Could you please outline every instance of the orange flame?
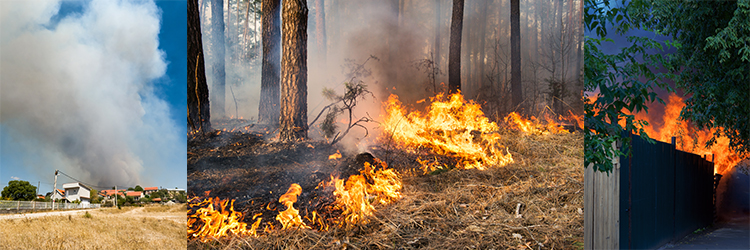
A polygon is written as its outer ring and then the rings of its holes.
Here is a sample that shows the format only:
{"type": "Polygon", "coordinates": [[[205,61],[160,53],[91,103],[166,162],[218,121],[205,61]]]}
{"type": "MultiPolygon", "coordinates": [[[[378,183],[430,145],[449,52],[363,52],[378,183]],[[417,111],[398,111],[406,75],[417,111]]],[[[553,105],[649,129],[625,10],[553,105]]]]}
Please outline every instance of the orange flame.
{"type": "Polygon", "coordinates": [[[532,116],[530,120],[524,118],[519,114],[515,112],[510,112],[504,119],[510,126],[526,134],[532,134],[543,135],[563,133],[570,133],[558,124],[553,119],[546,117],[545,118],[547,124],[543,125],[539,123],[536,117],[532,116]]]}
{"type": "Polygon", "coordinates": [[[201,242],[206,242],[211,239],[228,236],[231,234],[238,235],[246,235],[257,236],[256,230],[260,224],[262,218],[257,218],[261,214],[256,214],[253,218],[255,221],[248,231],[246,223],[241,222],[243,217],[242,213],[234,211],[233,206],[235,200],[222,200],[218,198],[208,198],[196,204],[190,204],[189,207],[201,207],[193,214],[188,213],[188,238],[198,238],[201,242]],[[203,222],[202,225],[195,228],[193,226],[201,224],[197,222],[203,222]]]}
{"type": "Polygon", "coordinates": [[[681,110],[685,107],[684,99],[672,93],[668,98],[664,113],[662,117],[662,124],[659,126],[658,120],[652,121],[647,113],[639,113],[635,115],[636,118],[648,121],[651,126],[646,126],[644,129],[650,138],[671,144],[671,137],[676,137],[676,148],[680,150],[685,151],[704,156],[707,156],[707,160],[711,160],[709,155],[713,155],[715,168],[715,173],[722,173],[734,166],[742,160],[740,156],[731,150],[729,146],[729,139],[724,136],[716,138],[716,143],[709,148],[705,147],[706,143],[713,137],[713,133],[717,130],[724,130],[720,127],[709,130],[703,130],[697,131],[685,121],[679,118],[681,110]]]}
{"type": "Polygon", "coordinates": [[[342,157],[341,153],[340,153],[338,149],[336,153],[329,156],[328,158],[329,160],[334,159],[338,159],[342,157]]]}
{"type": "Polygon", "coordinates": [[[275,217],[282,225],[282,229],[293,228],[310,228],[304,223],[299,215],[299,211],[293,207],[293,203],[297,202],[297,197],[301,194],[302,190],[299,184],[293,183],[290,187],[286,193],[280,197],[279,202],[284,204],[287,208],[287,210],[281,212],[275,217]]]}
{"type": "Polygon", "coordinates": [[[511,154],[498,143],[500,138],[498,126],[485,117],[480,106],[471,101],[466,102],[460,92],[449,96],[447,100],[444,95],[440,94],[433,98],[427,113],[423,115],[417,111],[407,113],[396,95],[391,95],[385,105],[386,111],[381,124],[395,142],[406,149],[427,148],[438,154],[460,158],[457,168],[472,169],[470,168],[484,169],[488,166],[503,166],[514,162],[511,154]]]}
{"type": "Polygon", "coordinates": [[[336,207],[343,211],[344,222],[348,224],[368,223],[368,217],[373,215],[375,208],[372,204],[379,204],[386,205],[400,198],[400,191],[402,187],[401,180],[397,172],[392,169],[388,169],[385,163],[376,159],[376,164],[380,165],[382,169],[375,171],[375,167],[365,161],[364,165],[364,169],[360,171],[361,175],[352,175],[345,181],[332,176],[332,180],[335,184],[336,207]]]}

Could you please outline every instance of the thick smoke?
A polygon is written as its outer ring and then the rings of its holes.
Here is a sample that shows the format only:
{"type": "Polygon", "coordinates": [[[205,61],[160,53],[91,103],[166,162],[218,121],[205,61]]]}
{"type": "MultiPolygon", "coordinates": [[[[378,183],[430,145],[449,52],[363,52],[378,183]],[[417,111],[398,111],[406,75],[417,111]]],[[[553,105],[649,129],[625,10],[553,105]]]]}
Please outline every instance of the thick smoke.
{"type": "Polygon", "coordinates": [[[179,131],[169,117],[169,108],[166,102],[155,96],[152,81],[164,76],[167,64],[164,53],[159,48],[160,11],[152,1],[94,1],[84,4],[81,13],[60,14],[60,1],[0,2],[1,29],[0,48],[0,126],[25,153],[23,163],[44,175],[51,174],[54,169],[59,169],[94,185],[132,185],[144,182],[145,168],[163,167],[165,150],[182,144],[174,131],[179,131]]]}

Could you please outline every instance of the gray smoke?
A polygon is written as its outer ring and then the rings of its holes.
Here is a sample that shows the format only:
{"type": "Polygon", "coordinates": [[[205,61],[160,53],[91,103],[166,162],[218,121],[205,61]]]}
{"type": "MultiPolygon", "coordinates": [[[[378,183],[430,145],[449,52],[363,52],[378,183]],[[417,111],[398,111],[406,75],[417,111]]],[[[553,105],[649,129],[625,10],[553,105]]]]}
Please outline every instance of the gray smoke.
{"type": "Polygon", "coordinates": [[[61,3],[57,1],[10,2],[2,1],[0,5],[0,21],[2,25],[0,43],[0,125],[26,153],[23,157],[26,164],[38,172],[48,174],[56,168],[96,185],[132,185],[144,182],[144,167],[164,163],[158,152],[182,143],[174,131],[179,131],[169,117],[169,105],[155,95],[151,82],[165,74],[166,66],[164,51],[159,50],[160,11],[152,1],[94,1],[83,4],[83,11],[57,18],[61,3]]]}

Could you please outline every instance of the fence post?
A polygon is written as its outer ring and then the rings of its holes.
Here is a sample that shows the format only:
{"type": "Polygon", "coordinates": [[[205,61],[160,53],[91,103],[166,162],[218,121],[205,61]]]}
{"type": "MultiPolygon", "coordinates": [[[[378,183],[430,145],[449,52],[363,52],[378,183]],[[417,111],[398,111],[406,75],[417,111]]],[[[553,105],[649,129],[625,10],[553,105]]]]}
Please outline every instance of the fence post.
{"type": "Polygon", "coordinates": [[[17,210],[21,209],[20,208],[20,201],[21,200],[17,201],[17,210]]]}

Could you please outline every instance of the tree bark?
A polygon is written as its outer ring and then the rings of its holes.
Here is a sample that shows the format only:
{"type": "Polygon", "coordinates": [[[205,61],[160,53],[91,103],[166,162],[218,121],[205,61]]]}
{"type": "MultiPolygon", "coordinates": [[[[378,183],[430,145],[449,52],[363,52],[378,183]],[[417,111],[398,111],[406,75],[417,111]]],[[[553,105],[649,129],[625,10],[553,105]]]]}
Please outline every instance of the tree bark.
{"type": "Polygon", "coordinates": [[[283,48],[281,66],[281,93],[280,136],[280,141],[293,141],[307,138],[307,26],[308,10],[305,0],[285,0],[283,3],[283,12],[282,43],[283,48]]]}
{"type": "Polygon", "coordinates": [[[455,93],[461,91],[461,42],[464,4],[464,0],[453,0],[453,8],[452,13],[449,55],[449,93],[455,93]]]}
{"type": "MultiPolygon", "coordinates": [[[[433,70],[433,78],[437,78],[437,72],[440,67],[440,62],[441,40],[440,35],[441,21],[440,16],[441,18],[441,0],[436,0],[435,23],[434,22],[435,28],[435,39],[433,47],[433,61],[434,65],[433,70]]],[[[437,86],[433,86],[433,92],[436,92],[437,92],[436,87],[437,86]]],[[[437,82],[433,82],[434,85],[437,82]]],[[[436,79],[433,81],[438,81],[436,79]]],[[[432,94],[438,94],[434,93],[432,94]]]]}
{"type": "Polygon", "coordinates": [[[192,132],[205,132],[211,130],[209,96],[205,73],[204,57],[202,43],[200,24],[200,19],[197,0],[189,0],[187,9],[188,13],[187,17],[188,21],[187,62],[188,64],[187,79],[188,122],[192,132]]]}
{"type": "Polygon", "coordinates": [[[521,68],[520,45],[520,11],[519,0],[511,0],[511,87],[513,106],[517,108],[520,106],[523,101],[523,94],[521,82],[521,68]]]}
{"type": "Polygon", "coordinates": [[[225,91],[226,87],[225,56],[225,51],[224,30],[225,28],[223,10],[223,0],[214,0],[211,4],[211,12],[212,16],[211,25],[211,30],[213,33],[211,36],[212,40],[211,44],[214,55],[213,74],[213,86],[212,101],[214,105],[215,116],[220,117],[225,117],[225,91]]]}
{"type": "Polygon", "coordinates": [[[258,123],[270,124],[275,126],[279,124],[280,96],[280,58],[281,54],[280,37],[281,33],[280,28],[280,0],[263,0],[261,20],[262,24],[262,52],[261,93],[258,118],[258,123]]]}

